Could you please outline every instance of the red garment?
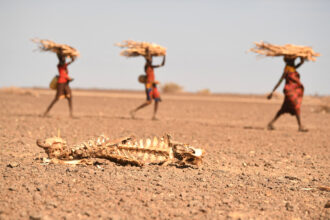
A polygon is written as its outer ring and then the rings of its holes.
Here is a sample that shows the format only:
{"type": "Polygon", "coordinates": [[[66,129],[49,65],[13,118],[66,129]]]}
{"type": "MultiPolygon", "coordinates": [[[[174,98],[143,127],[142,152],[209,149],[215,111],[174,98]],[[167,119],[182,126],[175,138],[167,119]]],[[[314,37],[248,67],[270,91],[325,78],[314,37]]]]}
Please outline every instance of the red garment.
{"type": "Polygon", "coordinates": [[[147,82],[149,83],[153,83],[155,80],[154,70],[153,67],[149,66],[147,66],[146,68],[146,72],[145,70],[147,77],[147,82]]]}
{"type": "Polygon", "coordinates": [[[284,90],[285,98],[280,111],[284,113],[289,113],[293,115],[300,115],[300,110],[304,91],[304,87],[300,81],[300,76],[299,74],[294,68],[290,67],[286,67],[284,73],[285,71],[285,81],[286,79],[284,90]]]}
{"type": "Polygon", "coordinates": [[[148,100],[154,99],[156,101],[160,101],[160,94],[155,83],[155,77],[154,70],[152,66],[147,66],[145,70],[147,77],[147,82],[145,83],[147,99],[148,100]]]}
{"type": "Polygon", "coordinates": [[[153,99],[156,101],[160,101],[161,100],[160,96],[160,92],[158,90],[156,86],[155,87],[147,88],[146,86],[146,92],[147,100],[149,101],[153,99]]]}
{"type": "Polygon", "coordinates": [[[57,65],[59,73],[58,83],[67,83],[68,79],[70,79],[70,77],[68,75],[67,64],[61,65],[59,64],[57,65]]]}

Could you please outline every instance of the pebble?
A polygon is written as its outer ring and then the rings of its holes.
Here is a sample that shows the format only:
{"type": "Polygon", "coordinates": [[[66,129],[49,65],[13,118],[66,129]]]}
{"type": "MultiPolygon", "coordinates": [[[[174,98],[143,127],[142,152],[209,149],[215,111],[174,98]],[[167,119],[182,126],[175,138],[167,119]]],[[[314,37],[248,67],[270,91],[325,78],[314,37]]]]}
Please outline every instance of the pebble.
{"type": "Polygon", "coordinates": [[[292,176],[285,176],[286,179],[292,180],[296,180],[300,181],[300,179],[296,177],[292,176]]]}
{"type": "Polygon", "coordinates": [[[303,181],[301,182],[305,183],[309,183],[310,182],[309,179],[305,178],[301,180],[303,181]]]}
{"type": "Polygon", "coordinates": [[[288,201],[285,205],[287,211],[293,211],[294,209],[294,208],[288,201]]]}
{"type": "Polygon", "coordinates": [[[41,201],[42,198],[41,197],[39,193],[35,193],[33,196],[33,200],[36,201],[41,201]]]}
{"type": "Polygon", "coordinates": [[[328,200],[324,207],[325,208],[330,208],[330,200],[328,200]]]}
{"type": "Polygon", "coordinates": [[[18,167],[19,165],[20,164],[16,162],[12,162],[8,164],[7,167],[14,168],[14,167],[18,167]]]}

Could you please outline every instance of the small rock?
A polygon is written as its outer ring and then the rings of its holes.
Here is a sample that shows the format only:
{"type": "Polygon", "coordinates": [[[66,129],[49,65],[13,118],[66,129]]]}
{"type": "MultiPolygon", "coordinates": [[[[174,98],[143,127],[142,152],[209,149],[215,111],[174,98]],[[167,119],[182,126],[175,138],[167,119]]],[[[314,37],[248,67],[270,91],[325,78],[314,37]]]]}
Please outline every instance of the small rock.
{"type": "Polygon", "coordinates": [[[287,202],[285,205],[287,211],[293,211],[294,209],[294,208],[291,204],[287,202]]]}
{"type": "Polygon", "coordinates": [[[272,193],[270,191],[266,191],[265,194],[265,196],[270,197],[272,196],[272,193]]]}
{"type": "Polygon", "coordinates": [[[274,169],[275,168],[271,163],[267,162],[265,164],[264,162],[264,167],[270,168],[274,169]]]}
{"type": "Polygon", "coordinates": [[[28,219],[33,220],[41,220],[41,216],[34,215],[33,217],[32,215],[28,217],[30,218],[28,219]]]}
{"type": "Polygon", "coordinates": [[[118,220],[122,219],[120,215],[119,214],[111,213],[109,217],[110,220],[118,220]]]}
{"type": "Polygon", "coordinates": [[[330,200],[328,200],[324,207],[325,208],[330,208],[330,200]]]}
{"type": "Polygon", "coordinates": [[[292,180],[296,180],[300,181],[300,179],[296,177],[292,176],[285,176],[286,179],[292,180]]]}
{"type": "Polygon", "coordinates": [[[306,159],[311,159],[311,156],[310,155],[306,155],[305,158],[306,159]]]}
{"type": "Polygon", "coordinates": [[[232,219],[247,219],[247,217],[244,213],[240,212],[230,212],[229,214],[228,212],[227,218],[232,219]]]}
{"type": "Polygon", "coordinates": [[[51,201],[46,203],[46,208],[51,209],[57,208],[57,204],[54,202],[51,201]]]}
{"type": "Polygon", "coordinates": [[[301,182],[305,183],[309,183],[309,179],[305,178],[301,180],[303,181],[301,182]]]}
{"type": "Polygon", "coordinates": [[[41,200],[41,196],[37,193],[35,193],[34,197],[33,195],[33,199],[36,203],[36,201],[40,201],[41,200]]]}
{"type": "Polygon", "coordinates": [[[12,168],[20,166],[19,165],[19,163],[15,162],[11,162],[13,163],[10,163],[6,166],[12,168]]]}

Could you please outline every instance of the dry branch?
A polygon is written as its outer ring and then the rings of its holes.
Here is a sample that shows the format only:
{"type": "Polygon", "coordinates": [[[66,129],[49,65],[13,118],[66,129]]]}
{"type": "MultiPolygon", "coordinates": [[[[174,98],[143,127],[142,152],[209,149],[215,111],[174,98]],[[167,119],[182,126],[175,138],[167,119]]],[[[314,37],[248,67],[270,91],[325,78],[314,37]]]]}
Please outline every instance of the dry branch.
{"type": "Polygon", "coordinates": [[[49,40],[42,40],[35,38],[31,40],[38,44],[40,50],[43,51],[49,51],[66,56],[73,58],[79,57],[80,55],[79,51],[72,47],[68,45],[64,44],[59,44],[49,40]]]}
{"type": "Polygon", "coordinates": [[[256,46],[255,47],[250,49],[250,51],[263,55],[268,56],[286,56],[297,57],[301,57],[307,60],[310,60],[315,61],[317,56],[318,58],[321,54],[314,52],[312,48],[307,46],[302,46],[290,44],[282,45],[284,46],[276,45],[272,44],[261,41],[262,42],[254,42],[256,46]]]}
{"type": "Polygon", "coordinates": [[[126,48],[128,49],[124,49],[120,54],[120,55],[128,57],[145,56],[146,56],[146,51],[147,47],[149,50],[149,54],[152,56],[162,56],[166,55],[166,48],[163,47],[154,43],[144,42],[138,42],[131,40],[127,40],[120,43],[114,44],[117,46],[122,48],[126,48]]]}

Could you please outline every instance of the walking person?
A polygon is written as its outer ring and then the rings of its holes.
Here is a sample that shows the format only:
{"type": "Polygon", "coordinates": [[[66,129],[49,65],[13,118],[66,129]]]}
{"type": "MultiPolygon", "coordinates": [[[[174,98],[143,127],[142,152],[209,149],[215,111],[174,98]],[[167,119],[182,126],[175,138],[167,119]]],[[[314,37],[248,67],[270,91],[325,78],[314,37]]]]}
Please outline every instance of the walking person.
{"type": "Polygon", "coordinates": [[[145,57],[146,61],[144,68],[146,75],[144,85],[145,83],[146,101],[135,109],[130,112],[132,118],[136,118],[135,117],[136,112],[145,107],[151,104],[153,99],[155,103],[154,107],[154,111],[153,115],[152,120],[157,120],[156,116],[158,109],[159,102],[161,101],[160,94],[157,88],[158,83],[155,79],[154,68],[158,68],[164,66],[165,64],[166,57],[164,54],[162,63],[159,65],[153,65],[152,62],[152,57],[149,52],[149,48],[146,48],[146,53],[145,57]]]}
{"type": "Polygon", "coordinates": [[[66,63],[66,56],[59,52],[57,55],[59,62],[57,66],[59,73],[59,75],[57,83],[57,91],[55,97],[48,107],[44,114],[43,115],[45,118],[53,106],[59,99],[66,98],[68,101],[70,113],[70,117],[73,117],[72,108],[72,93],[69,84],[73,79],[68,75],[68,71],[67,67],[76,59],[73,57],[71,57],[71,61],[70,61],[66,63]]]}
{"type": "Polygon", "coordinates": [[[273,119],[268,123],[268,129],[273,130],[274,128],[273,124],[282,114],[287,113],[296,116],[297,122],[299,127],[299,131],[304,132],[309,131],[302,125],[301,120],[301,105],[304,91],[304,87],[301,82],[299,73],[296,71],[304,62],[304,58],[300,57],[300,63],[295,66],[295,57],[291,56],[285,56],[284,61],[286,65],[283,74],[271,93],[266,98],[271,99],[274,92],[285,78],[285,83],[284,92],[285,98],[282,106],[273,119]]]}

